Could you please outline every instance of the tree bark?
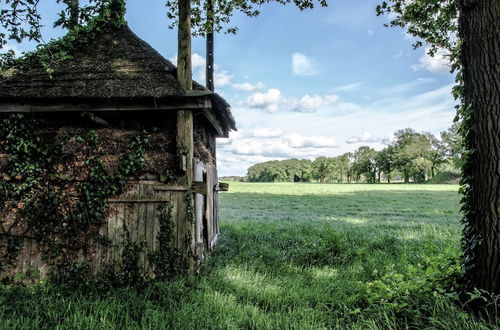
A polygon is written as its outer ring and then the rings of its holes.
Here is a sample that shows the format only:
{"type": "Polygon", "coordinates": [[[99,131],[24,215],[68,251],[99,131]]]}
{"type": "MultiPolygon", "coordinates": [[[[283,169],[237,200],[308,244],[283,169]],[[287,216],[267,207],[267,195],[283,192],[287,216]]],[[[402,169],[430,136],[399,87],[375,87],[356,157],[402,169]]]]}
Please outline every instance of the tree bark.
{"type": "Polygon", "coordinates": [[[191,53],[191,15],[190,0],[178,0],[179,17],[178,34],[178,48],[177,67],[178,79],[182,87],[187,90],[192,90],[192,76],[191,53]]]}
{"type": "Polygon", "coordinates": [[[464,239],[464,275],[470,286],[480,288],[493,293],[500,293],[500,129],[500,0],[462,0],[459,22],[459,33],[463,42],[461,62],[463,66],[464,104],[472,106],[472,113],[469,121],[470,133],[466,140],[467,148],[471,154],[464,168],[464,175],[469,176],[469,186],[466,198],[466,204],[464,239]]]}
{"type": "Polygon", "coordinates": [[[70,30],[72,30],[79,25],[79,0],[71,0],[70,5],[70,13],[69,26],[70,30]]]}

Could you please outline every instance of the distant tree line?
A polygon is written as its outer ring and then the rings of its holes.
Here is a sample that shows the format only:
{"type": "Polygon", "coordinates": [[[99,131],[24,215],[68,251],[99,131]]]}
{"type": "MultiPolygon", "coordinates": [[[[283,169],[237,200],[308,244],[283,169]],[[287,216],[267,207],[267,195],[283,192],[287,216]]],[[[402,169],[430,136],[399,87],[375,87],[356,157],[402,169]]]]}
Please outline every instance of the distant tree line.
{"type": "Polygon", "coordinates": [[[319,157],[312,161],[304,159],[293,159],[270,161],[253,165],[248,169],[246,180],[250,182],[316,182],[345,183],[357,182],[378,183],[384,181],[391,182],[395,177],[404,182],[424,183],[439,174],[450,172],[458,173],[461,167],[463,150],[462,141],[458,132],[459,125],[455,124],[447,130],[440,133],[440,139],[436,138],[433,134],[425,132],[419,133],[409,128],[396,131],[392,143],[379,152],[368,146],[361,146],[356,151],[347,153],[334,157],[319,157]]]}

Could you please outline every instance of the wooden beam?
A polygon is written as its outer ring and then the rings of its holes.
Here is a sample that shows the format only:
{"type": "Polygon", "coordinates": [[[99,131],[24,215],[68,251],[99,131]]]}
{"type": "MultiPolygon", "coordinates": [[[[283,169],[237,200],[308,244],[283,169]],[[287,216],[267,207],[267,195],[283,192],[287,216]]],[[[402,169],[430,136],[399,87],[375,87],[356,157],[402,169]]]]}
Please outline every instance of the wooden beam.
{"type": "Polygon", "coordinates": [[[227,183],[220,182],[216,185],[215,190],[216,191],[228,191],[229,189],[229,184],[227,183]]]}
{"type": "Polygon", "coordinates": [[[125,197],[121,198],[108,198],[107,200],[108,202],[123,203],[132,203],[151,202],[169,202],[172,200],[169,198],[148,198],[136,197],[138,198],[132,197],[125,197]]]}
{"type": "Polygon", "coordinates": [[[222,126],[211,108],[205,108],[203,112],[204,117],[209,121],[217,133],[218,136],[223,137],[224,135],[224,130],[222,126]]]}
{"type": "Polygon", "coordinates": [[[193,181],[192,186],[192,192],[201,194],[206,196],[207,194],[208,187],[206,182],[198,181],[193,181]]]}
{"type": "Polygon", "coordinates": [[[178,185],[177,186],[171,185],[154,185],[153,188],[156,191],[188,191],[189,189],[189,187],[188,186],[184,186],[178,185]]]}
{"type": "Polygon", "coordinates": [[[24,101],[14,102],[10,101],[6,102],[0,102],[0,113],[19,112],[27,113],[34,112],[84,112],[127,111],[176,111],[180,109],[184,109],[201,110],[211,108],[211,100],[207,97],[203,97],[201,94],[190,99],[185,98],[181,100],[166,100],[161,103],[153,104],[153,102],[144,103],[140,102],[116,103],[76,103],[62,102],[46,103],[30,101],[22,102],[24,101]]]}

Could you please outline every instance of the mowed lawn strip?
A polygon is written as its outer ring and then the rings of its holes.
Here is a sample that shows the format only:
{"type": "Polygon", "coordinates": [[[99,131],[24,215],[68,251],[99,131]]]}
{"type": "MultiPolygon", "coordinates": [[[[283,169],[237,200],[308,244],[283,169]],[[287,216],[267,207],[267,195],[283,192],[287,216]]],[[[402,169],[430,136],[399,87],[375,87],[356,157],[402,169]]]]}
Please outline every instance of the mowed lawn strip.
{"type": "Polygon", "coordinates": [[[413,185],[393,184],[370,185],[354,184],[248,183],[230,182],[230,192],[220,194],[221,229],[222,234],[215,253],[210,257],[199,275],[166,283],[158,283],[144,289],[125,288],[105,291],[95,289],[88,292],[62,292],[45,285],[28,288],[14,287],[0,287],[0,328],[23,328],[46,327],[101,329],[151,328],[200,329],[323,329],[327,328],[350,329],[430,328],[485,329],[500,325],[494,320],[475,319],[457,306],[453,286],[459,272],[460,238],[461,234],[458,185],[413,185]]]}

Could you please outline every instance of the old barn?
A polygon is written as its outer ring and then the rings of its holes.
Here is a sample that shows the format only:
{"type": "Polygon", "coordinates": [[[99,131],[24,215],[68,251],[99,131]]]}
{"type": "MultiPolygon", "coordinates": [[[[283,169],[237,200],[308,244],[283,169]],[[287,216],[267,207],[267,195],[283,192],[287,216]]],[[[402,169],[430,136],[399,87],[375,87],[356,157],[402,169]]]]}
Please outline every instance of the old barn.
{"type": "Polygon", "coordinates": [[[63,56],[44,63],[36,53],[2,73],[0,84],[0,238],[0,265],[3,276],[31,272],[42,276],[59,269],[82,268],[94,275],[104,268],[120,270],[136,260],[146,273],[164,277],[182,268],[195,269],[215,244],[219,233],[217,195],[222,186],[218,182],[216,160],[216,137],[227,137],[230,130],[235,130],[235,123],[228,104],[223,98],[194,82],[194,90],[185,91],[178,82],[176,67],[125,26],[114,26],[87,33],[77,45],[64,48],[63,56]]]}

